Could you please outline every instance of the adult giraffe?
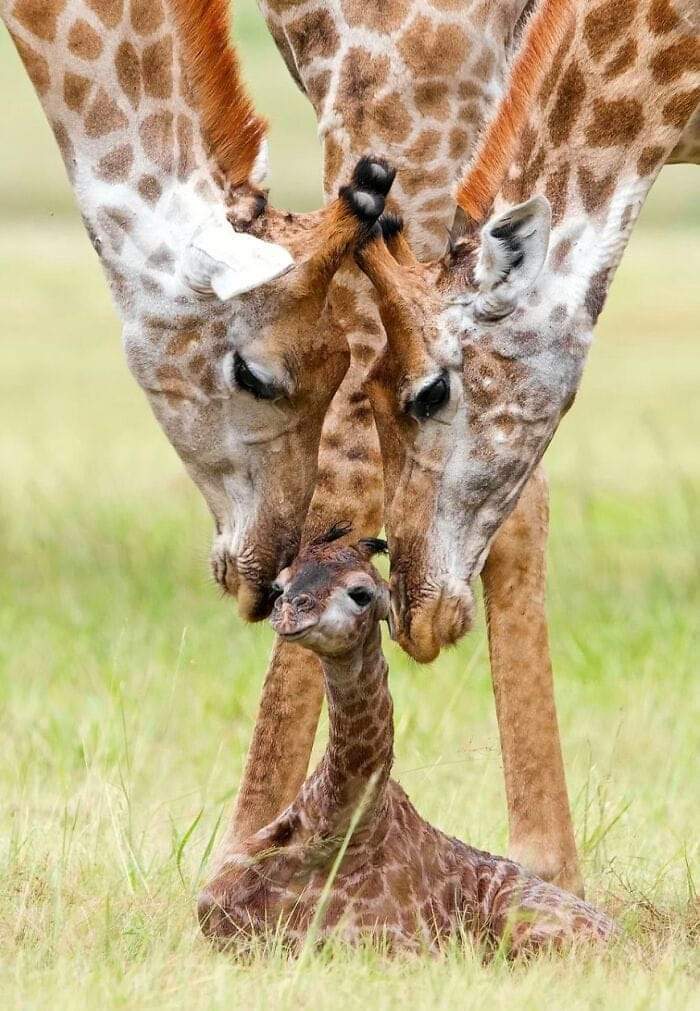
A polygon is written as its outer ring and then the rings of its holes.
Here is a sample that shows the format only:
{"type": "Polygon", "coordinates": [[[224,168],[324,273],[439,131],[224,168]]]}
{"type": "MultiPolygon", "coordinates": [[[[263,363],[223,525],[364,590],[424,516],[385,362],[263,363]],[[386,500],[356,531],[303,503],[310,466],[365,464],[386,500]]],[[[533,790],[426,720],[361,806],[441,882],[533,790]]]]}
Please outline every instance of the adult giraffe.
{"type": "Polygon", "coordinates": [[[325,311],[327,286],[346,253],[379,212],[390,177],[371,168],[322,213],[295,216],[271,209],[260,186],[264,175],[265,124],[255,112],[243,86],[236,57],[228,43],[227,0],[2,0],[0,9],[59,144],[84,222],[107,276],[122,322],[126,358],[166,433],[207,500],[216,523],[215,570],[231,592],[237,593],[244,617],[255,620],[268,614],[268,587],[282,562],[295,554],[314,482],[322,420],[349,363],[346,342],[325,311]],[[356,199],[359,184],[371,191],[356,199]]]}
{"type": "MultiPolygon", "coordinates": [[[[302,6],[292,0],[261,0],[261,7],[291,73],[315,106],[324,153],[324,181],[327,197],[362,152],[378,145],[399,168],[393,191],[395,203],[408,217],[412,239],[425,257],[442,253],[455,210],[450,189],[503,87],[509,57],[520,36],[525,0],[502,0],[497,4],[474,0],[390,0],[380,5],[359,0],[308,0],[302,6]]],[[[492,671],[503,757],[509,820],[509,854],[542,877],[577,892],[582,892],[558,733],[544,603],[548,509],[546,480],[540,471],[532,479],[517,511],[496,540],[483,573],[492,671]]],[[[354,360],[324,427],[318,482],[305,533],[308,540],[340,518],[352,522],[355,537],[376,535],[383,516],[382,472],[372,413],[361,387],[386,340],[369,288],[356,273],[342,272],[328,296],[334,318],[348,336],[354,360]]],[[[321,672],[303,650],[276,642],[268,670],[259,714],[233,820],[216,856],[219,864],[240,841],[270,822],[295,795],[306,773],[323,695],[321,672]]],[[[387,501],[391,501],[400,456],[383,445],[387,501]]]]}
{"type": "Polygon", "coordinates": [[[395,626],[406,649],[419,651],[426,589],[441,588],[440,607],[468,613],[471,607],[470,582],[482,567],[492,537],[509,513],[575,397],[598,316],[644,200],[664,162],[699,150],[693,140],[700,97],[700,7],[691,0],[550,0],[541,4],[529,27],[503,99],[457,192],[462,234],[446,257],[429,265],[418,263],[393,220],[385,221],[386,246],[379,235],[364,247],[359,260],[377,288],[390,349],[370,391],[382,438],[402,445],[405,462],[386,521],[392,553],[395,626]]]}

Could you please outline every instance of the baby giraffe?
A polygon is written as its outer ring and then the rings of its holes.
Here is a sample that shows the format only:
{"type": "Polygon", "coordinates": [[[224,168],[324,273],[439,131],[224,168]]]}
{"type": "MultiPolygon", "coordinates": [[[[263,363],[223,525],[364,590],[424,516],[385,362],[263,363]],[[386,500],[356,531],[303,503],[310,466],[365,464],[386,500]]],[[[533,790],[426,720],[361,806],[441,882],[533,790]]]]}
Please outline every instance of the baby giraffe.
{"type": "Polygon", "coordinates": [[[450,937],[470,937],[488,949],[498,945],[510,955],[561,945],[576,938],[606,940],[614,934],[613,921],[587,903],[532,876],[515,863],[471,847],[431,826],[421,817],[400,785],[390,778],[393,756],[393,711],[379,624],[389,616],[389,592],[370,559],[387,548],[383,540],[361,540],[352,547],[336,543],[350,531],[340,524],[310,544],[278,578],[271,622],[278,635],[317,653],[323,669],[329,714],[329,742],[322,761],[302,787],[297,798],[277,819],[246,841],[220,868],[200,903],[200,920],[205,934],[234,941],[277,932],[296,949],[311,930],[318,941],[333,935],[347,940],[372,939],[394,948],[437,949],[450,937]]]}

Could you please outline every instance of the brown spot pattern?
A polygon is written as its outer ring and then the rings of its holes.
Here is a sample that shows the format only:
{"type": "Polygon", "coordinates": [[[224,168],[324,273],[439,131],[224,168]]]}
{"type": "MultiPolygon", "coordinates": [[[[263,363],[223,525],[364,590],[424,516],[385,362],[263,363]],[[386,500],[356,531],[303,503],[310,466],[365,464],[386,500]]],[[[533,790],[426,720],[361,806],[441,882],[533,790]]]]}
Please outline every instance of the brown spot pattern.
{"type": "Polygon", "coordinates": [[[67,72],[64,79],[64,99],[68,107],[73,111],[81,111],[85,103],[91,87],[91,82],[89,78],[69,72],[67,72]]]}
{"type": "Polygon", "coordinates": [[[647,23],[652,33],[656,35],[660,35],[665,34],[677,27],[679,23],[679,17],[668,0],[652,0],[647,13],[647,23]]]}
{"type": "Polygon", "coordinates": [[[107,93],[104,89],[100,88],[96,97],[86,113],[84,122],[86,134],[90,137],[100,137],[127,126],[127,118],[117,104],[107,93]]]}
{"type": "Polygon", "coordinates": [[[414,162],[423,162],[433,160],[438,154],[441,141],[443,135],[437,130],[432,128],[428,128],[421,131],[416,139],[412,143],[407,152],[407,156],[414,162]]]}
{"type": "Polygon", "coordinates": [[[446,93],[444,86],[441,82],[427,82],[416,87],[414,94],[416,106],[421,115],[432,117],[439,120],[446,120],[450,112],[450,104],[449,97],[446,93]]]}
{"type": "Polygon", "coordinates": [[[411,119],[398,93],[394,92],[384,97],[374,104],[371,114],[376,133],[387,142],[401,142],[407,139],[411,130],[411,119]]]}
{"type": "Polygon", "coordinates": [[[87,5],[100,19],[105,26],[113,29],[120,23],[123,17],[123,0],[86,0],[87,5]]]}
{"type": "Polygon", "coordinates": [[[155,98],[166,99],[171,96],[173,84],[172,72],[173,50],[173,38],[169,35],[146,48],[143,54],[142,66],[144,89],[147,95],[155,98]]]}
{"type": "MultiPolygon", "coordinates": [[[[193,329],[179,331],[170,339],[168,346],[168,353],[176,357],[179,357],[188,352],[194,344],[198,342],[201,336],[200,331],[193,329]]],[[[174,265],[174,260],[171,253],[170,255],[174,265]]]]}
{"type": "Polygon", "coordinates": [[[594,60],[600,60],[609,52],[613,44],[621,34],[627,32],[634,19],[636,4],[636,0],[606,0],[606,2],[597,7],[586,16],[584,24],[584,36],[589,50],[594,60]]]}
{"type": "Polygon", "coordinates": [[[50,72],[48,63],[41,55],[37,53],[18,37],[13,35],[13,39],[21,59],[30,78],[35,88],[39,95],[44,94],[50,86],[50,72]]]}
{"type": "Polygon", "coordinates": [[[170,270],[174,267],[175,261],[174,255],[167,245],[161,244],[149,257],[147,263],[157,269],[166,271],[170,270]]]}
{"type": "Polygon", "coordinates": [[[102,41],[98,33],[85,21],[80,19],[71,28],[68,37],[68,45],[71,52],[82,59],[90,61],[97,59],[102,50],[102,41]]]}
{"type": "Polygon", "coordinates": [[[179,114],[177,120],[177,131],[178,159],[177,166],[178,178],[183,181],[186,180],[196,167],[194,156],[194,130],[191,120],[186,116],[179,114]]]}
{"type": "Polygon", "coordinates": [[[591,278],[585,299],[585,305],[593,324],[597,321],[601,313],[607,296],[608,284],[608,276],[609,272],[608,268],[603,268],[595,274],[591,278]]]}
{"type": "Polygon", "coordinates": [[[587,166],[581,165],[578,169],[577,174],[580,194],[586,211],[592,213],[599,209],[613,194],[615,186],[615,173],[612,172],[598,180],[587,166]]]}
{"type": "Polygon", "coordinates": [[[636,42],[633,40],[629,40],[622,45],[613,58],[608,64],[605,69],[604,76],[606,80],[610,80],[620,75],[633,66],[636,60],[638,49],[636,42]]]}
{"type": "Polygon", "coordinates": [[[162,192],[160,184],[155,177],[149,175],[140,177],[137,187],[139,194],[145,202],[151,205],[155,205],[160,197],[162,192]]]}
{"type": "Polygon", "coordinates": [[[304,65],[319,57],[330,57],[337,51],[339,40],[333,19],[327,11],[320,9],[306,14],[291,23],[287,28],[287,34],[298,65],[304,65]]]}
{"type": "Polygon", "coordinates": [[[13,9],[13,15],[20,24],[32,34],[41,39],[50,42],[54,42],[58,16],[66,6],[67,0],[18,0],[13,9]]]}
{"type": "Polygon", "coordinates": [[[170,110],[153,114],[145,118],[139,128],[139,132],[143,149],[147,157],[166,172],[172,171],[174,162],[174,147],[173,116],[170,110]]]}
{"type": "Polygon", "coordinates": [[[442,76],[455,75],[463,63],[465,53],[469,52],[468,39],[463,30],[457,25],[433,24],[427,17],[419,16],[411,23],[398,44],[398,49],[412,74],[418,77],[434,77],[437,68],[442,76]]]}
{"type": "Polygon", "coordinates": [[[325,138],[324,147],[324,187],[327,193],[336,185],[341,169],[343,162],[343,152],[341,147],[330,134],[325,138]]]}
{"type": "Polygon", "coordinates": [[[555,102],[548,118],[548,123],[551,141],[554,147],[558,147],[568,139],[581,110],[586,92],[585,78],[577,63],[573,62],[567,69],[556,96],[555,102]]]}
{"type": "Polygon", "coordinates": [[[164,21],[164,12],[161,0],[131,0],[130,7],[131,22],[135,32],[140,35],[148,35],[155,31],[164,21]]]}
{"type": "Polygon", "coordinates": [[[552,220],[555,225],[563,219],[567,204],[570,173],[570,164],[565,162],[549,174],[545,189],[545,194],[550,203],[552,210],[552,220]]]}
{"type": "Polygon", "coordinates": [[[663,116],[664,122],[680,130],[687,124],[700,102],[700,88],[696,88],[689,91],[679,93],[667,102],[663,109],[663,116]]]}
{"type": "Polygon", "coordinates": [[[342,0],[341,7],[348,25],[365,27],[375,32],[387,33],[398,29],[403,23],[408,13],[409,7],[408,0],[392,0],[388,2],[373,3],[366,0],[342,0]]]}
{"type": "Polygon", "coordinates": [[[115,67],[119,84],[133,108],[137,108],[140,102],[141,94],[141,76],[139,56],[133,44],[128,41],[123,41],[119,46],[115,55],[115,67]]]}
{"type": "Polygon", "coordinates": [[[665,156],[665,149],[657,145],[655,146],[648,146],[643,149],[639,157],[637,164],[637,170],[640,177],[644,177],[652,172],[665,156]]]}
{"type": "Polygon", "coordinates": [[[592,117],[586,129],[586,141],[593,147],[612,147],[630,143],[638,136],[644,125],[643,107],[637,99],[620,99],[607,102],[596,98],[593,107],[592,117]]]}
{"type": "Polygon", "coordinates": [[[655,80],[661,84],[666,84],[675,80],[687,72],[700,72],[700,46],[697,39],[689,36],[676,42],[665,48],[654,56],[651,61],[652,72],[655,80]]]}
{"type": "Polygon", "coordinates": [[[99,160],[95,174],[106,182],[123,182],[127,180],[134,161],[134,153],[130,144],[120,146],[99,160]]]}
{"type": "Polygon", "coordinates": [[[464,158],[469,150],[471,138],[469,133],[464,130],[457,128],[453,128],[450,133],[449,138],[449,154],[451,159],[455,160],[459,160],[464,158]]]}
{"type": "Polygon", "coordinates": [[[306,90],[309,98],[317,111],[322,107],[325,98],[328,92],[332,75],[330,71],[324,71],[308,79],[306,83],[306,90]]]}
{"type": "Polygon", "coordinates": [[[54,121],[51,125],[55,137],[65,165],[69,179],[73,179],[74,175],[75,161],[75,154],[72,142],[64,125],[59,121],[54,121]]]}

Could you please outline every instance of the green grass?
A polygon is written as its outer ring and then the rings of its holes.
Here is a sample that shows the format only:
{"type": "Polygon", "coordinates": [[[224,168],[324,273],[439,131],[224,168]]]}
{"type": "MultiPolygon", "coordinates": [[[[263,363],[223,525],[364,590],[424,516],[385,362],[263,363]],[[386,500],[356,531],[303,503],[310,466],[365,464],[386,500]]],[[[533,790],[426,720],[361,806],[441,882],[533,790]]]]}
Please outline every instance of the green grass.
{"type": "MultiPolygon", "coordinates": [[[[553,654],[567,769],[590,897],[621,916],[626,932],[622,945],[603,958],[563,957],[524,966],[480,966],[469,954],[391,963],[367,952],[338,952],[306,961],[302,971],[273,951],[244,965],[210,951],[197,933],[193,901],[209,849],[236,789],[271,639],[268,628],[242,626],[207,578],[210,520],[122,362],[117,325],[92,250],[80,231],[34,97],[21,85],[4,37],[0,43],[0,84],[7,101],[0,130],[0,287],[3,311],[0,382],[0,1006],[28,1008],[432,1007],[681,1009],[699,1006],[700,865],[697,834],[700,673],[700,356],[698,345],[700,238],[690,228],[692,174],[676,168],[665,173],[615,284],[579,399],[547,457],[553,485],[550,599],[553,654]]],[[[442,827],[495,852],[506,845],[504,800],[483,629],[427,670],[390,650],[397,711],[397,774],[423,813],[442,827]]],[[[248,4],[242,21],[257,92],[271,104],[277,89],[306,116],[303,134],[295,113],[275,115],[278,164],[289,166],[287,198],[297,206],[314,204],[318,167],[307,113],[265,49],[248,4]]]]}

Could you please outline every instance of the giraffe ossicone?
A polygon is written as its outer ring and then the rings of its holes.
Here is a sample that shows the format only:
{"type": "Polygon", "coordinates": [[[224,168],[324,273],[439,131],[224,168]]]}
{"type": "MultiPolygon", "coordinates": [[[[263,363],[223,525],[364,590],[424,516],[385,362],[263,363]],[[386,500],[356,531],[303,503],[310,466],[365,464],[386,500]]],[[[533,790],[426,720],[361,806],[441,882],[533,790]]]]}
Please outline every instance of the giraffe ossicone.
{"type": "Polygon", "coordinates": [[[399,784],[390,778],[393,756],[393,707],[381,641],[381,624],[389,615],[389,589],[370,560],[387,545],[376,539],[340,544],[349,529],[340,526],[313,540],[278,578],[271,624],[279,636],[317,654],[322,666],[329,716],[329,742],[320,764],[303,785],[296,799],[271,823],[225,856],[199,901],[199,916],[205,934],[218,944],[241,945],[256,937],[276,937],[298,949],[308,940],[370,941],[397,950],[437,950],[450,941],[468,938],[488,951],[498,946],[510,957],[582,942],[608,942],[616,933],[611,918],[573,895],[540,880],[510,860],[477,850],[433,827],[421,817],[399,784]]]}

